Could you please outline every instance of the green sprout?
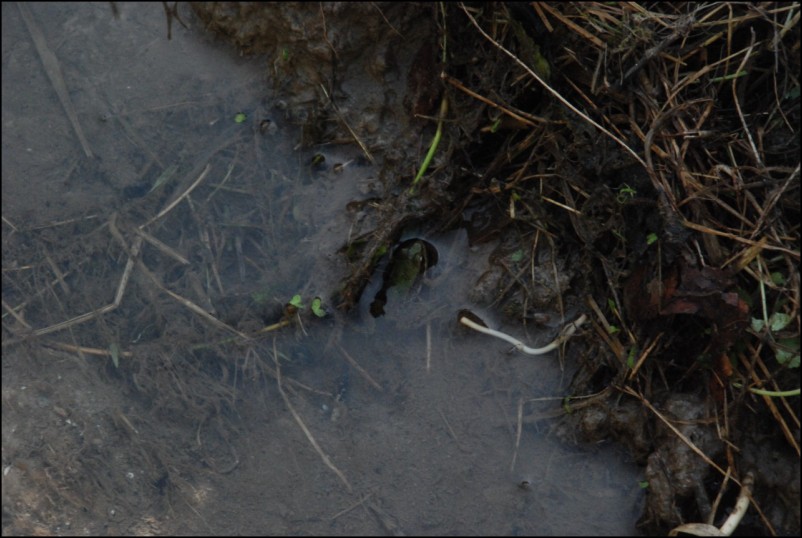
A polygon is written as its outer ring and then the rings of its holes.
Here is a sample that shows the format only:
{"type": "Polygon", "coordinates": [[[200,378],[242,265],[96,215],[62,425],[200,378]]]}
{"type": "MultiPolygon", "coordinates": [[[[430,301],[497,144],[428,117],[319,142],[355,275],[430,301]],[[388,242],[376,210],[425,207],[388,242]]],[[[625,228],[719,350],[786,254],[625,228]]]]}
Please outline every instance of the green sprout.
{"type": "Polygon", "coordinates": [[[619,204],[623,204],[632,199],[637,193],[637,191],[624,182],[618,189],[616,199],[619,204]]]}
{"type": "Polygon", "coordinates": [[[638,351],[636,346],[632,346],[629,351],[626,361],[627,367],[630,369],[634,368],[636,360],[637,352],[638,351]]]}
{"type": "Polygon", "coordinates": [[[413,181],[411,191],[414,191],[414,188],[418,183],[427,170],[439,145],[442,135],[444,119],[448,110],[448,102],[446,97],[442,97],[441,104],[439,112],[438,122],[435,134],[428,151],[413,181]]]}
{"type": "MultiPolygon", "coordinates": [[[[322,299],[316,296],[311,302],[310,308],[313,314],[320,318],[327,316],[327,312],[322,305],[322,299]]],[[[299,294],[295,294],[287,304],[298,310],[302,310],[306,308],[302,296],[299,294]]]]}
{"type": "MultiPolygon", "coordinates": [[[[799,368],[800,364],[800,341],[798,337],[793,337],[789,338],[776,339],[775,356],[778,363],[789,368],[799,368]]],[[[766,329],[772,333],[777,333],[785,329],[794,319],[789,315],[781,312],[774,312],[770,316],[766,316],[766,311],[764,308],[764,319],[752,318],[751,323],[751,328],[755,333],[759,333],[766,329]]],[[[761,283],[761,292],[763,285],[762,280],[761,283]]]]}
{"type": "Polygon", "coordinates": [[[244,123],[247,119],[247,115],[244,113],[240,112],[234,115],[234,122],[239,124],[244,123]]]}
{"type": "Polygon", "coordinates": [[[322,299],[319,297],[315,297],[312,301],[311,306],[311,310],[316,316],[321,318],[326,316],[327,312],[322,306],[322,299]]]}

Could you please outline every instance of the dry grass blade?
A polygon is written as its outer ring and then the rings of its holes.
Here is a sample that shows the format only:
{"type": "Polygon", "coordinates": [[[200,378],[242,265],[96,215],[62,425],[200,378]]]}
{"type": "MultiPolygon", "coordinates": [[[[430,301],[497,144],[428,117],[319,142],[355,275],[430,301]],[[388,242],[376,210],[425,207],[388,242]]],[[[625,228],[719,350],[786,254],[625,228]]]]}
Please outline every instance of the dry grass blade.
{"type": "Polygon", "coordinates": [[[93,158],[93,154],[83,132],[70,98],[69,93],[62,75],[58,60],[48,46],[42,31],[36,23],[28,6],[22,2],[18,2],[18,7],[48,76],[66,114],[87,157],[93,158]]]}
{"type": "Polygon", "coordinates": [[[207,164],[197,179],[184,191],[174,200],[168,204],[155,216],[139,227],[142,230],[160,219],[168,213],[192,192],[205,178],[211,170],[211,165],[207,164]]]}
{"type": "MultiPolygon", "coordinates": [[[[623,387],[623,391],[639,400],[685,444],[695,453],[701,457],[706,463],[715,469],[723,476],[727,476],[726,471],[714,462],[686,436],[681,432],[640,393],[629,387],[623,387]]],[[[740,487],[741,483],[732,478],[740,487]]]]}
{"type": "Polygon", "coordinates": [[[458,80],[444,73],[441,77],[448,83],[474,98],[486,104],[503,112],[515,120],[534,128],[539,123],[549,123],[549,121],[521,111],[513,111],[506,107],[494,102],[466,87],[458,80]]]}
{"type": "Polygon", "coordinates": [[[374,163],[375,160],[368,148],[346,120],[336,103],[331,98],[328,92],[323,84],[319,84],[324,94],[329,101],[337,117],[345,127],[362,150],[369,162],[374,163]]]}
{"type": "MultiPolygon", "coordinates": [[[[131,250],[124,270],[117,288],[113,302],[93,311],[82,314],[66,321],[33,331],[33,336],[41,336],[66,329],[75,325],[87,322],[103,314],[109,313],[117,308],[121,303],[131,275],[132,270],[142,244],[142,237],[136,238],[131,250]]],[[[121,237],[119,239],[122,243],[126,251],[129,251],[121,237]]],[[[112,222],[110,228],[113,232],[115,228],[112,222]]]]}
{"type": "Polygon", "coordinates": [[[153,273],[140,261],[138,261],[138,267],[151,281],[158,288],[187,308],[196,314],[205,319],[215,326],[219,328],[232,333],[241,338],[245,341],[250,340],[249,336],[224,323],[193,302],[181,296],[165,287],[153,273]]]}
{"type": "MultiPolygon", "coordinates": [[[[745,484],[732,477],[729,472],[724,470],[714,462],[686,436],[681,432],[648,401],[640,393],[629,387],[624,387],[622,390],[626,393],[638,399],[685,444],[695,453],[701,457],[706,463],[720,473],[722,476],[731,480],[748,493],[749,489],[745,484]]],[[[748,497],[752,504],[758,512],[764,524],[774,535],[775,533],[771,524],[767,519],[758,505],[752,497],[748,497]]],[[[738,523],[733,519],[736,525],[738,523]]]]}
{"type": "Polygon", "coordinates": [[[284,402],[294,419],[324,463],[340,480],[345,486],[349,493],[353,491],[352,487],[343,473],[332,463],[330,459],[318,444],[315,438],[305,424],[292,405],[282,386],[281,369],[277,352],[275,338],[273,341],[273,358],[275,366],[275,374],[277,386],[284,402]]]}
{"type": "Polygon", "coordinates": [[[354,359],[350,355],[340,344],[339,349],[349,364],[357,370],[365,379],[369,384],[379,392],[383,392],[383,389],[379,383],[375,381],[363,367],[354,359]]]}
{"type": "Polygon", "coordinates": [[[618,144],[642,165],[647,170],[649,169],[643,159],[622,140],[582,112],[578,109],[547,83],[525,63],[514,54],[504,47],[483,30],[464,4],[459,4],[471,22],[483,36],[493,45],[519,65],[545,89],[573,112],[592,125],[618,144]]]}

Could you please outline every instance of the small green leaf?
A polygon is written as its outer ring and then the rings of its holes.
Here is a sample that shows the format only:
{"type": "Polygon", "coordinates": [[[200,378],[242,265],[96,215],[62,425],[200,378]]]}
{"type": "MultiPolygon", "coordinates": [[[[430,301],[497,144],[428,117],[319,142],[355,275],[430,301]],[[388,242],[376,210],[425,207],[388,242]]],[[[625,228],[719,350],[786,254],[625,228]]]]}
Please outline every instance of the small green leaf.
{"type": "Polygon", "coordinates": [[[634,368],[636,356],[637,356],[637,349],[634,345],[630,350],[626,361],[627,367],[631,369],[634,368]]]}
{"type": "Polygon", "coordinates": [[[315,297],[311,304],[311,309],[314,314],[319,317],[325,317],[327,313],[325,309],[322,306],[322,301],[320,297],[315,297]]]}
{"type": "Polygon", "coordinates": [[[786,284],[786,280],[783,274],[779,272],[772,272],[770,276],[773,283],[778,286],[783,286],[786,284]]]}
{"type": "MultiPolygon", "coordinates": [[[[788,326],[793,319],[787,314],[776,312],[769,317],[768,326],[771,332],[777,332],[782,330],[788,326]]],[[[765,326],[764,320],[755,318],[752,318],[751,327],[756,333],[762,331],[765,326]]]]}
{"type": "Polygon", "coordinates": [[[648,489],[649,485],[649,481],[647,480],[641,480],[643,481],[639,481],[638,484],[641,489],[648,489]]]}
{"type": "Polygon", "coordinates": [[[610,325],[608,329],[608,334],[615,334],[621,331],[620,330],[617,326],[614,325],[610,325]]]}
{"type": "Polygon", "coordinates": [[[787,314],[776,312],[770,316],[769,321],[769,327],[772,332],[777,332],[783,330],[793,319],[787,314]]]}
{"type": "Polygon", "coordinates": [[[613,299],[609,299],[608,297],[607,304],[609,309],[613,312],[617,312],[616,304],[615,303],[613,299]]]}
{"type": "Polygon", "coordinates": [[[624,183],[617,189],[618,193],[616,198],[619,203],[623,204],[630,200],[634,198],[637,193],[635,189],[624,183]]]}
{"type": "Polygon", "coordinates": [[[782,350],[777,350],[776,354],[776,358],[778,363],[792,369],[799,368],[800,364],[800,353],[795,353],[797,354],[787,352],[782,350]]]}
{"type": "Polygon", "coordinates": [[[657,241],[658,239],[657,234],[653,233],[649,233],[646,239],[647,245],[651,245],[657,241]]]}
{"type": "Polygon", "coordinates": [[[304,308],[302,298],[299,294],[295,294],[289,302],[290,305],[300,309],[304,308]]]}
{"type": "Polygon", "coordinates": [[[239,124],[245,122],[247,118],[247,114],[241,112],[234,115],[234,122],[239,124]]]}
{"type": "Polygon", "coordinates": [[[109,350],[113,364],[115,368],[119,368],[119,352],[120,354],[119,346],[116,342],[112,342],[109,347],[109,350]]]}
{"type": "Polygon", "coordinates": [[[778,344],[783,347],[776,348],[775,355],[778,362],[779,363],[789,368],[799,368],[800,364],[800,341],[798,337],[778,340],[778,344]]]}
{"type": "Polygon", "coordinates": [[[511,261],[516,263],[521,261],[524,257],[524,253],[522,249],[518,249],[510,255],[510,257],[511,261]]]}

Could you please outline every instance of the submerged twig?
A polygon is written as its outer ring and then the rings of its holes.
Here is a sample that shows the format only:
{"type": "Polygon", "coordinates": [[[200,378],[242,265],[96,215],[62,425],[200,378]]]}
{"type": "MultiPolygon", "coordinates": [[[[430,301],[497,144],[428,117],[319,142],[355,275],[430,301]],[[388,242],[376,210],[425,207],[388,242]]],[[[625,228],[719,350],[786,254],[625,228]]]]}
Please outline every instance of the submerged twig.
{"type": "Polygon", "coordinates": [[[84,135],[61,72],[58,60],[48,46],[42,31],[36,23],[30,10],[25,3],[19,2],[18,7],[24,22],[30,34],[48,77],[58,97],[87,157],[93,158],[93,154],[84,135]]]}

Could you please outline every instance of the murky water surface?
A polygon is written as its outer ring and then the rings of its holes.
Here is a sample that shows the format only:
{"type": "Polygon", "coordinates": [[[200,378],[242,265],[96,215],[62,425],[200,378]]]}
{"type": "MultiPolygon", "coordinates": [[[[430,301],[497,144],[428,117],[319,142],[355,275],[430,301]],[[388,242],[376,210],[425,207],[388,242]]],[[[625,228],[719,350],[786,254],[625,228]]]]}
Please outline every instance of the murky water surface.
{"type": "MultiPolygon", "coordinates": [[[[270,533],[549,534],[633,534],[640,507],[639,472],[615,446],[568,446],[551,436],[549,421],[526,423],[518,440],[516,427],[519,404],[529,413],[557,408],[572,371],[570,353],[562,369],[557,353],[535,358],[511,352],[505,343],[463,330],[455,323],[458,309],[471,306],[466,297],[485,264],[491,247],[470,248],[462,230],[427,239],[438,249],[439,259],[412,293],[388,299],[386,316],[374,319],[368,307],[381,285],[381,274],[370,283],[356,315],[342,326],[329,320],[278,336],[275,346],[288,360],[282,373],[318,390],[339,395],[335,401],[302,394],[292,396],[293,406],[328,457],[355,488],[350,496],[312,447],[272,385],[257,394],[243,394],[241,439],[233,439],[241,464],[229,474],[199,473],[196,486],[206,495],[187,512],[184,503],[174,503],[182,522],[163,523],[166,532],[270,533]]],[[[256,174],[270,194],[270,267],[240,267],[231,253],[220,276],[226,288],[244,293],[266,288],[273,296],[325,293],[326,278],[316,278],[338,263],[336,252],[347,236],[349,221],[344,205],[357,198],[374,171],[360,162],[355,148],[331,147],[296,150],[299,134],[277,114],[266,90],[265,59],[244,59],[199,32],[173,23],[173,40],[166,41],[166,24],[161,4],[120,5],[120,19],[113,18],[108,4],[36,4],[28,7],[60,64],[61,72],[93,158],[88,158],[59,101],[16,6],[3,3],[2,203],[4,217],[28,227],[93,215],[106,219],[111,211],[146,194],[159,172],[175,164],[180,178],[211,162],[217,183],[232,169],[234,178],[256,174]],[[328,165],[316,170],[308,164],[313,153],[323,153],[328,165]],[[237,112],[248,114],[245,123],[234,122],[237,112]],[[349,163],[340,171],[333,170],[333,163],[349,163]]],[[[533,345],[544,345],[559,330],[556,324],[538,329],[505,328],[533,345]]],[[[248,212],[247,200],[232,211],[248,212]]],[[[270,353],[273,341],[267,339],[263,351],[270,353]]]]}

